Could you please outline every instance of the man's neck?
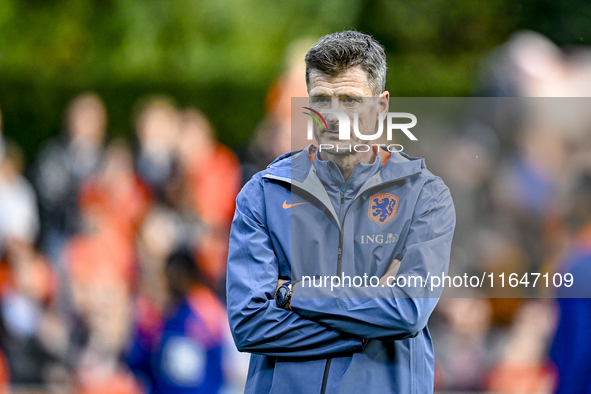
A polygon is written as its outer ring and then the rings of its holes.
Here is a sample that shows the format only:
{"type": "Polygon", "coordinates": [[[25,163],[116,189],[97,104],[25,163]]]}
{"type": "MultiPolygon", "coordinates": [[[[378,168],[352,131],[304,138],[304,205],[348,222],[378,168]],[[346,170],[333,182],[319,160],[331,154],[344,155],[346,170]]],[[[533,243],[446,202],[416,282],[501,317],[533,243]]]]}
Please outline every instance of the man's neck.
{"type": "Polygon", "coordinates": [[[376,153],[372,150],[368,152],[357,152],[353,154],[343,155],[337,155],[333,154],[323,151],[318,152],[319,159],[324,160],[329,160],[335,163],[339,169],[345,181],[348,181],[355,168],[358,163],[365,163],[370,164],[374,162],[376,157],[376,153]]]}

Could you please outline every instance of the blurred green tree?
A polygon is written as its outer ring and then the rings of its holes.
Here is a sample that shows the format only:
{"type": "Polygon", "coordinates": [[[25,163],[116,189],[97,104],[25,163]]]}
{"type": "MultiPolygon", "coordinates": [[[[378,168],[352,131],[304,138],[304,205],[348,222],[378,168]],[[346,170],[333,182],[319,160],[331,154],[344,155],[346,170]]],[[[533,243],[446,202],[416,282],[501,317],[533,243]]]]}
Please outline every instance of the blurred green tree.
{"type": "Polygon", "coordinates": [[[131,116],[134,103],[144,95],[152,93],[170,94],[182,105],[197,105],[210,117],[222,142],[240,151],[248,141],[253,129],[263,116],[265,92],[281,70],[284,51],[291,42],[302,36],[316,37],[330,32],[353,28],[374,35],[387,49],[389,64],[388,90],[395,96],[461,96],[470,94],[474,72],[485,53],[501,43],[518,27],[537,30],[562,44],[583,43],[589,38],[591,6],[582,0],[565,3],[559,0],[490,0],[484,3],[477,0],[328,0],[321,2],[310,0],[290,1],[238,0],[0,0],[0,105],[4,113],[5,133],[22,144],[29,161],[46,137],[57,134],[61,128],[64,108],[73,95],[83,90],[96,90],[105,100],[110,114],[110,135],[131,136],[133,131],[131,116]]]}

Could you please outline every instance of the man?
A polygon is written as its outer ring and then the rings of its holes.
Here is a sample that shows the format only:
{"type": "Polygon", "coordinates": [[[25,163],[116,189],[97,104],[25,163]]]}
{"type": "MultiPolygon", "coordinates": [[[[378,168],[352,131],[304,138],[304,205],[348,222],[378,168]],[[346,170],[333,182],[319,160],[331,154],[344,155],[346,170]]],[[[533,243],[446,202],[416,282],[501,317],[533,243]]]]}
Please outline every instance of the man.
{"type": "MultiPolygon", "coordinates": [[[[449,191],[442,181],[427,170],[423,160],[393,152],[384,166],[374,148],[360,153],[350,147],[369,143],[350,131],[349,140],[340,140],[338,118],[333,112],[325,116],[327,127],[314,129],[318,145],[280,156],[265,170],[255,175],[239,194],[231,233],[227,281],[228,310],[232,332],[239,350],[252,353],[246,393],[428,393],[433,391],[434,359],[432,342],[426,324],[437,302],[439,293],[404,287],[389,287],[394,279],[447,273],[455,219],[455,212],[449,191]],[[331,279],[320,287],[310,287],[310,279],[355,276],[378,276],[379,283],[366,283],[359,289],[347,282],[343,287],[331,289],[331,279]]],[[[319,112],[337,109],[347,113],[353,126],[356,112],[361,135],[372,135],[378,126],[379,114],[387,111],[389,94],[385,89],[386,61],[383,48],[372,38],[362,33],[349,31],[324,36],[306,54],[306,76],[311,108],[319,112]]]]}
{"type": "Polygon", "coordinates": [[[100,97],[94,93],[83,93],[73,99],[66,112],[64,134],[47,142],[42,148],[34,168],[33,180],[39,199],[41,219],[41,242],[43,249],[54,263],[61,263],[63,248],[67,239],[78,232],[82,226],[78,203],[79,188],[101,167],[103,156],[103,146],[107,125],[107,112],[104,104],[100,97]]]}
{"type": "Polygon", "coordinates": [[[591,207],[589,203],[591,196],[591,175],[582,174],[579,180],[578,184],[569,200],[571,202],[569,214],[567,218],[572,231],[572,243],[560,268],[566,279],[568,274],[573,281],[571,285],[562,287],[557,291],[558,317],[557,327],[552,345],[550,349],[550,357],[554,363],[558,377],[555,394],[585,394],[591,392],[591,340],[586,330],[591,322],[591,292],[588,285],[591,278],[591,207]]]}
{"type": "Polygon", "coordinates": [[[171,304],[158,335],[151,335],[140,326],[135,333],[132,346],[127,355],[127,362],[134,373],[145,385],[150,394],[219,393],[224,382],[223,367],[223,346],[224,328],[226,323],[224,307],[214,294],[202,284],[202,276],[190,251],[180,250],[169,255],[166,263],[165,272],[171,298],[171,304]]]}

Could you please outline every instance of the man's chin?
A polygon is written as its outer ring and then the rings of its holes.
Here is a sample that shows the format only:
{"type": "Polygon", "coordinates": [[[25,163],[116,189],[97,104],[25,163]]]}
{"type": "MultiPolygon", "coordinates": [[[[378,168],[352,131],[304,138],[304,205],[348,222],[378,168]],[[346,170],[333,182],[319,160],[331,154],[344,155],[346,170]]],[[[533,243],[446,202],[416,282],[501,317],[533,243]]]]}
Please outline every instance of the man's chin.
{"type": "Polygon", "coordinates": [[[319,140],[321,140],[325,142],[326,143],[330,143],[335,144],[342,140],[339,139],[340,136],[339,133],[324,132],[319,140]]]}
{"type": "Polygon", "coordinates": [[[318,148],[320,152],[328,153],[329,154],[342,156],[347,155],[354,153],[353,148],[350,144],[338,144],[338,141],[325,140],[318,143],[318,148]]]}

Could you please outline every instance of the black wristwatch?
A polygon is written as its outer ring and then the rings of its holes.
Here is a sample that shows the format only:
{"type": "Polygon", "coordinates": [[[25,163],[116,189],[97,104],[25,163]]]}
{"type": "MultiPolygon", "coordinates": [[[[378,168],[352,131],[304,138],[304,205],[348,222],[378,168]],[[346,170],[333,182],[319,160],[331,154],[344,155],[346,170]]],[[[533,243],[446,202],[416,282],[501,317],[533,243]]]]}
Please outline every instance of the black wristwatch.
{"type": "Polygon", "coordinates": [[[280,308],[290,310],[290,304],[294,282],[292,280],[281,285],[278,289],[275,296],[277,305],[280,308]]]}

